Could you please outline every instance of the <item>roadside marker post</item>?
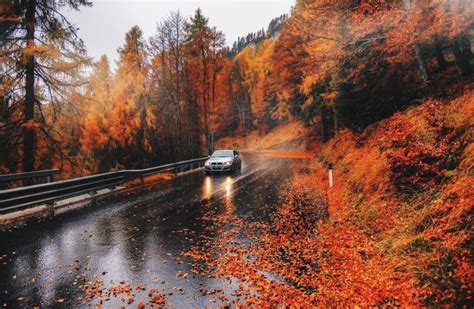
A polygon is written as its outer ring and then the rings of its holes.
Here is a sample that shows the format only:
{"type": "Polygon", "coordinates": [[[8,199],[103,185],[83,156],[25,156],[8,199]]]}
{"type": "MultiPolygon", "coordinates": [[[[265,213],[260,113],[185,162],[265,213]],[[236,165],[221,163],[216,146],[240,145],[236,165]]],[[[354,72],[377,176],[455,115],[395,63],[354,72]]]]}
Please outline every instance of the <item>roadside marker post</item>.
{"type": "Polygon", "coordinates": [[[329,164],[328,167],[328,173],[329,183],[329,187],[332,188],[333,186],[333,168],[332,164],[329,164]]]}

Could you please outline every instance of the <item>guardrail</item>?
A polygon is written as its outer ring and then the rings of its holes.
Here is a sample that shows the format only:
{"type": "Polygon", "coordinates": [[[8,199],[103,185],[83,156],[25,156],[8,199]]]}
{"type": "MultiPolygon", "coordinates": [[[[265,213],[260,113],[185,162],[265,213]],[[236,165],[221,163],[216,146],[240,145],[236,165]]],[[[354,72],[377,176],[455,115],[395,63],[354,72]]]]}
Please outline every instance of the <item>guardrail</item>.
{"type": "Polygon", "coordinates": [[[53,176],[54,174],[58,174],[60,170],[58,169],[48,169],[50,170],[45,170],[29,172],[19,173],[4,175],[0,175],[0,183],[4,183],[8,182],[24,180],[29,179],[45,177],[48,183],[53,181],[53,176]]]}
{"type": "Polygon", "coordinates": [[[10,212],[27,208],[36,205],[45,203],[50,204],[57,200],[68,198],[74,196],[91,192],[106,188],[113,188],[121,183],[135,179],[144,177],[155,173],[174,170],[175,172],[182,171],[186,166],[192,169],[196,166],[201,167],[208,157],[194,159],[138,170],[125,170],[99,174],[71,179],[29,186],[5,190],[0,191],[0,213],[10,212]]]}

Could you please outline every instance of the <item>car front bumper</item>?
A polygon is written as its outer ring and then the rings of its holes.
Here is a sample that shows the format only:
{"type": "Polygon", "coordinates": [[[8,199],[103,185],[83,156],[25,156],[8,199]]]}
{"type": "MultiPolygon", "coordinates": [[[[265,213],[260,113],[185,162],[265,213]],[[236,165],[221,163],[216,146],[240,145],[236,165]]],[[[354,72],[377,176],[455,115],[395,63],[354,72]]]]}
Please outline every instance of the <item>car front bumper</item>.
{"type": "Polygon", "coordinates": [[[232,170],[232,165],[228,166],[205,166],[204,168],[206,172],[227,172],[232,170]]]}

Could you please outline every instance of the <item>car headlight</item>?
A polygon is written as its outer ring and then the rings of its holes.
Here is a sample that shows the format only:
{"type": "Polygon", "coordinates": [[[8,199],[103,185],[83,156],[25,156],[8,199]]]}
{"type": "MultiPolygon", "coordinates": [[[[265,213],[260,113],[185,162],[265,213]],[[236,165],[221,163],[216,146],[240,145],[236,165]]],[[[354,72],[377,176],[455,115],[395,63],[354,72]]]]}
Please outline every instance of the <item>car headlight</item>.
{"type": "Polygon", "coordinates": [[[210,162],[208,161],[206,161],[204,165],[207,167],[211,166],[210,165],[210,162]]]}
{"type": "Polygon", "coordinates": [[[232,165],[232,161],[228,161],[224,163],[224,166],[228,166],[232,165]]]}

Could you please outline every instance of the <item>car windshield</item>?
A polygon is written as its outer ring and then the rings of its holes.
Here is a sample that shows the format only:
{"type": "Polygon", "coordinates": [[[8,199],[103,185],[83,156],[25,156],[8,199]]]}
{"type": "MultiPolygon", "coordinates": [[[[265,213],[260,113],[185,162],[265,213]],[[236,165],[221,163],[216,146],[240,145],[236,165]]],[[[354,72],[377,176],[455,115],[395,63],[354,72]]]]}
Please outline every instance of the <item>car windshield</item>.
{"type": "Polygon", "coordinates": [[[233,157],[233,151],[231,150],[218,150],[220,151],[215,151],[212,155],[212,157],[233,157]]]}

